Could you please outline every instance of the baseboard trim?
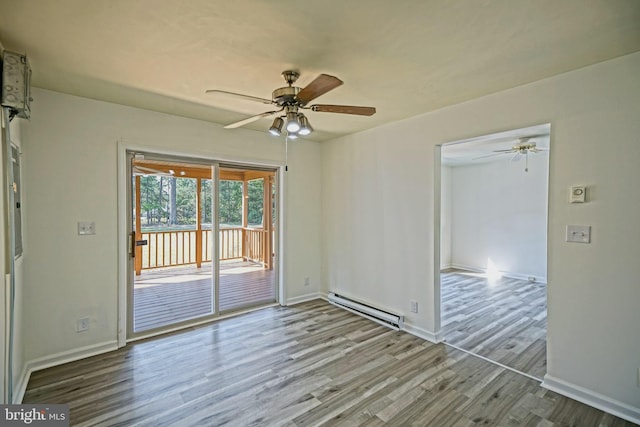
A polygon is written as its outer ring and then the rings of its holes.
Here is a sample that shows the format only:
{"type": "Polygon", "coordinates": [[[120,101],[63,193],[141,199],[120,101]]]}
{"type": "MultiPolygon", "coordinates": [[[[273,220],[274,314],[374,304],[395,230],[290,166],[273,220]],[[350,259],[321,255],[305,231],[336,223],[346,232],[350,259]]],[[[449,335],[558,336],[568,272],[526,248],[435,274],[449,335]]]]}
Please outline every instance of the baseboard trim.
{"type": "Polygon", "coordinates": [[[25,364],[19,377],[17,382],[14,386],[13,394],[11,403],[16,404],[20,404],[22,401],[27,387],[31,372],[27,368],[27,364],[25,364]]]}
{"type": "Polygon", "coordinates": [[[291,306],[318,299],[322,299],[327,300],[327,295],[320,292],[315,292],[313,293],[307,294],[287,299],[285,305],[287,306],[291,306]]]}
{"type": "Polygon", "coordinates": [[[406,322],[405,320],[402,330],[410,334],[435,344],[439,343],[443,341],[443,339],[441,331],[434,333],[406,322]]]}
{"type": "Polygon", "coordinates": [[[449,268],[456,269],[479,273],[485,273],[485,269],[473,266],[466,265],[462,264],[461,264],[454,263],[450,264],[449,268]]]}
{"type": "Polygon", "coordinates": [[[546,278],[542,277],[542,276],[530,276],[517,273],[506,272],[502,272],[503,277],[504,277],[521,280],[525,281],[529,281],[531,277],[535,278],[535,283],[546,284],[547,284],[547,282],[546,278]]]}
{"type": "Polygon", "coordinates": [[[119,349],[117,340],[106,342],[92,345],[55,354],[32,360],[26,363],[20,378],[18,386],[15,391],[13,401],[17,404],[21,403],[24,397],[30,376],[33,372],[70,362],[109,352],[119,349]]]}
{"type": "MultiPolygon", "coordinates": [[[[534,277],[536,283],[546,284],[548,280],[544,277],[540,276],[533,276],[519,273],[500,271],[500,273],[503,277],[515,279],[528,281],[530,277],[534,277]]],[[[458,269],[465,270],[477,273],[486,273],[486,269],[481,268],[479,267],[453,263],[448,268],[458,269]]]]}
{"type": "Polygon", "coordinates": [[[640,408],[635,407],[613,399],[590,390],[565,381],[547,374],[545,375],[541,386],[545,388],[593,407],[618,417],[640,425],[640,408]]]}

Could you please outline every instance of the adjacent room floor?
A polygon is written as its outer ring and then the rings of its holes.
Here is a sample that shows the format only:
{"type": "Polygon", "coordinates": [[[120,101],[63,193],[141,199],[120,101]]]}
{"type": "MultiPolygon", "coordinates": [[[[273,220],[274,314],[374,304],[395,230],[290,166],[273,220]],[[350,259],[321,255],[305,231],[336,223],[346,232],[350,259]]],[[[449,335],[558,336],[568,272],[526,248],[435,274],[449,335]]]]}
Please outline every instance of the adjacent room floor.
{"type": "Polygon", "coordinates": [[[441,276],[441,311],[442,331],[446,342],[542,380],[546,372],[546,284],[507,278],[487,279],[483,274],[451,269],[443,272],[441,276]]]}
{"type": "Polygon", "coordinates": [[[25,403],[44,402],[70,405],[71,425],[78,426],[293,426],[435,426],[506,425],[628,426],[632,424],[542,388],[537,381],[442,344],[433,344],[404,332],[397,332],[320,300],[316,300],[291,307],[270,307],[181,332],[133,343],[116,351],[33,373],[24,399],[25,403]]]}

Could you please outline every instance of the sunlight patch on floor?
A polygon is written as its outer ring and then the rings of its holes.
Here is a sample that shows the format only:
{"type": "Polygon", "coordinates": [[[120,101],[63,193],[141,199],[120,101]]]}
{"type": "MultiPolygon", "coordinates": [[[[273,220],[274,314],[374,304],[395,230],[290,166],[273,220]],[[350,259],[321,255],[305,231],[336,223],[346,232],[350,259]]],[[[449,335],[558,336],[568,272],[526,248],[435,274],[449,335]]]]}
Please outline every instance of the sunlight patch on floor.
{"type": "Polygon", "coordinates": [[[487,279],[490,285],[495,285],[503,277],[503,273],[499,270],[490,258],[487,259],[487,268],[485,272],[479,272],[461,271],[457,273],[465,276],[481,278],[487,279]]]}

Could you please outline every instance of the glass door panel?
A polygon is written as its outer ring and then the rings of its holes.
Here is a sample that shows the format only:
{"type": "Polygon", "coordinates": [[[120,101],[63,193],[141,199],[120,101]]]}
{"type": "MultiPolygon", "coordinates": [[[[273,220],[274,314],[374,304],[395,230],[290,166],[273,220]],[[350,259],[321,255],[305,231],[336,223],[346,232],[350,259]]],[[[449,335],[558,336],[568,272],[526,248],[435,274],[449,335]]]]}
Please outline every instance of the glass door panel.
{"type": "Polygon", "coordinates": [[[273,227],[272,212],[275,174],[274,170],[246,170],[221,167],[218,197],[219,206],[218,217],[220,225],[219,250],[220,254],[219,273],[219,308],[221,312],[272,303],[276,301],[276,289],[275,270],[273,264],[273,227]]]}
{"type": "Polygon", "coordinates": [[[170,159],[152,160],[136,157],[132,163],[133,225],[135,241],[133,284],[130,294],[130,335],[161,329],[192,320],[214,315],[214,292],[212,267],[211,196],[211,165],[187,164],[170,159]],[[203,197],[206,192],[209,187],[209,198],[203,197]],[[209,213],[203,212],[209,206],[209,213]]]}

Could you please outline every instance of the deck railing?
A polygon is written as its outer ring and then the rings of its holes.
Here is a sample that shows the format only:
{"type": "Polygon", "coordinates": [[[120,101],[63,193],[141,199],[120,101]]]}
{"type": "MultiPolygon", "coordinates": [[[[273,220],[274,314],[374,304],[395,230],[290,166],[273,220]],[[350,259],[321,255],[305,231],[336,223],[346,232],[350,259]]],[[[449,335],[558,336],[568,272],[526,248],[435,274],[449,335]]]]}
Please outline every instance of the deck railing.
{"type": "Polygon", "coordinates": [[[244,229],[245,235],[245,240],[246,244],[244,257],[252,261],[266,263],[268,261],[265,255],[269,252],[266,246],[267,242],[268,231],[263,229],[244,229]]]}
{"type": "MultiPolygon", "coordinates": [[[[197,230],[174,230],[170,231],[150,231],[141,233],[141,240],[146,240],[147,244],[139,247],[138,255],[142,261],[137,264],[136,273],[140,275],[140,270],[196,264],[200,266],[202,262],[208,262],[212,260],[211,248],[212,230],[200,230],[201,235],[198,240],[197,230]],[[200,241],[201,246],[200,251],[196,249],[200,241]]],[[[219,234],[219,260],[226,260],[242,258],[267,264],[269,259],[265,254],[271,251],[267,249],[267,231],[262,229],[235,227],[233,228],[221,228],[219,234]]]]}

